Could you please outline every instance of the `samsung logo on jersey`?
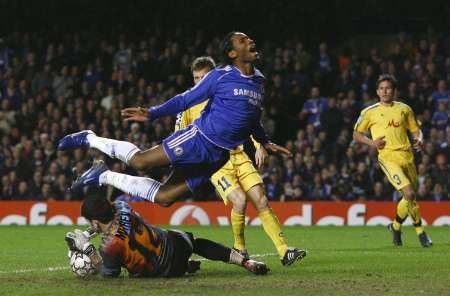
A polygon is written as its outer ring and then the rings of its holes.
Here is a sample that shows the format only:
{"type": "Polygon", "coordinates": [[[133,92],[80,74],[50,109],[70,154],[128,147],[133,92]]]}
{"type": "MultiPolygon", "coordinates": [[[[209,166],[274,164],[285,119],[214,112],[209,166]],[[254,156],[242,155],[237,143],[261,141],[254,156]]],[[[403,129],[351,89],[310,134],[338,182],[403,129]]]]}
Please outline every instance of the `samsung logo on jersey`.
{"type": "Polygon", "coordinates": [[[244,89],[236,89],[235,87],[234,91],[234,95],[237,96],[246,96],[255,99],[260,100],[262,99],[262,95],[259,93],[252,90],[244,89]]]}

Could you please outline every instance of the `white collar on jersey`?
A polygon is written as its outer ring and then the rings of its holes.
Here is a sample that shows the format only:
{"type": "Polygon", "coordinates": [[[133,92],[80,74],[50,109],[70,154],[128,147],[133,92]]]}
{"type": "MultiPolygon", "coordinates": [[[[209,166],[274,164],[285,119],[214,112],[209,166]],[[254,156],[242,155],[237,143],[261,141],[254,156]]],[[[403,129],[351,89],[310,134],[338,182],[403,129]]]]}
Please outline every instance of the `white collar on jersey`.
{"type": "Polygon", "coordinates": [[[262,73],[255,67],[254,68],[254,74],[250,75],[244,75],[237,67],[233,65],[232,67],[237,70],[240,74],[240,76],[244,77],[245,78],[250,78],[254,76],[257,76],[264,77],[262,73]]]}

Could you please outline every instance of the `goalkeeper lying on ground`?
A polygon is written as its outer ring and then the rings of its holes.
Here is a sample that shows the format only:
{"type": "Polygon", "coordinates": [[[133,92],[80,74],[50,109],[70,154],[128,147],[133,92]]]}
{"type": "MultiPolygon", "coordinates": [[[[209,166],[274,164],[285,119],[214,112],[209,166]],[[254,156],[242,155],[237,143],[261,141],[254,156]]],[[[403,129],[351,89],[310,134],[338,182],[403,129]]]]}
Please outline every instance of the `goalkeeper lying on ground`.
{"type": "Polygon", "coordinates": [[[266,274],[269,270],[264,263],[246,259],[236,251],[210,240],[194,237],[192,233],[174,230],[165,230],[149,224],[136,214],[126,202],[118,201],[111,204],[105,197],[95,195],[87,197],[82,204],[81,213],[88,221],[92,229],[103,234],[99,254],[89,239],[87,232],[77,231],[67,233],[66,240],[71,251],[80,251],[87,255],[96,266],[99,273],[105,277],[118,277],[121,271],[121,267],[125,267],[131,277],[173,277],[183,275],[187,272],[194,272],[199,269],[200,261],[189,261],[190,256],[194,253],[211,260],[221,261],[241,266],[254,274],[266,274]]]}

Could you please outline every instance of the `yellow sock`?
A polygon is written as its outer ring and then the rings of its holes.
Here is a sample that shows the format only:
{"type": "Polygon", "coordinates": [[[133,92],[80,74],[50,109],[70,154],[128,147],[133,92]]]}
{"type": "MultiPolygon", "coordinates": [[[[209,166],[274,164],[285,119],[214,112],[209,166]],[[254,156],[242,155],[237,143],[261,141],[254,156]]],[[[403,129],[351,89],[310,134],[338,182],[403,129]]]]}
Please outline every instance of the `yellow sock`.
{"type": "Polygon", "coordinates": [[[288,248],[286,241],[285,241],[283,232],[282,232],[280,224],[277,217],[273,212],[271,208],[263,211],[259,213],[259,216],[265,231],[270,238],[274,244],[281,258],[286,252],[288,248]]]}
{"type": "Polygon", "coordinates": [[[397,210],[396,217],[393,222],[393,228],[396,230],[400,230],[401,226],[401,225],[407,217],[408,216],[409,208],[409,203],[407,199],[403,198],[398,202],[397,206],[397,210]]]}
{"type": "Polygon", "coordinates": [[[409,209],[408,213],[413,221],[413,224],[415,228],[417,234],[421,234],[424,230],[422,226],[420,212],[419,207],[415,199],[414,201],[410,202],[409,209]]]}
{"type": "Polygon", "coordinates": [[[234,248],[235,248],[241,251],[246,249],[245,242],[245,237],[244,233],[245,225],[245,215],[235,213],[233,209],[231,212],[231,224],[234,237],[234,248]]]}

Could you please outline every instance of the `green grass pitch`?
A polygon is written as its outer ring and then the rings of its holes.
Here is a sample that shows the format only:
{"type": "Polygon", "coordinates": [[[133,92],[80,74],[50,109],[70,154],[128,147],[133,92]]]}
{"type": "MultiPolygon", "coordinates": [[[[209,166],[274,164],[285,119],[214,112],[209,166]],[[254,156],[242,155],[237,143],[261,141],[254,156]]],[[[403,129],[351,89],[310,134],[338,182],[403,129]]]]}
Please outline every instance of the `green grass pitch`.
{"type": "MultiPolygon", "coordinates": [[[[124,271],[119,279],[103,279],[98,277],[90,280],[76,279],[68,268],[67,252],[64,240],[65,233],[75,227],[31,226],[27,227],[3,226],[0,230],[1,239],[0,252],[0,295],[160,295],[270,295],[274,296],[289,295],[450,295],[450,229],[446,227],[428,227],[427,231],[434,242],[433,248],[425,249],[420,246],[414,231],[410,226],[403,229],[403,247],[393,247],[390,235],[385,227],[284,227],[285,235],[290,245],[305,248],[309,251],[308,256],[302,261],[290,267],[282,267],[272,244],[260,227],[249,227],[245,230],[250,254],[266,255],[258,259],[266,262],[271,269],[267,276],[255,276],[240,268],[232,265],[208,261],[202,262],[201,270],[197,274],[174,279],[129,279],[124,271]]],[[[192,232],[198,237],[208,238],[229,245],[233,242],[230,227],[216,227],[194,226],[178,228],[192,232]]]]}

